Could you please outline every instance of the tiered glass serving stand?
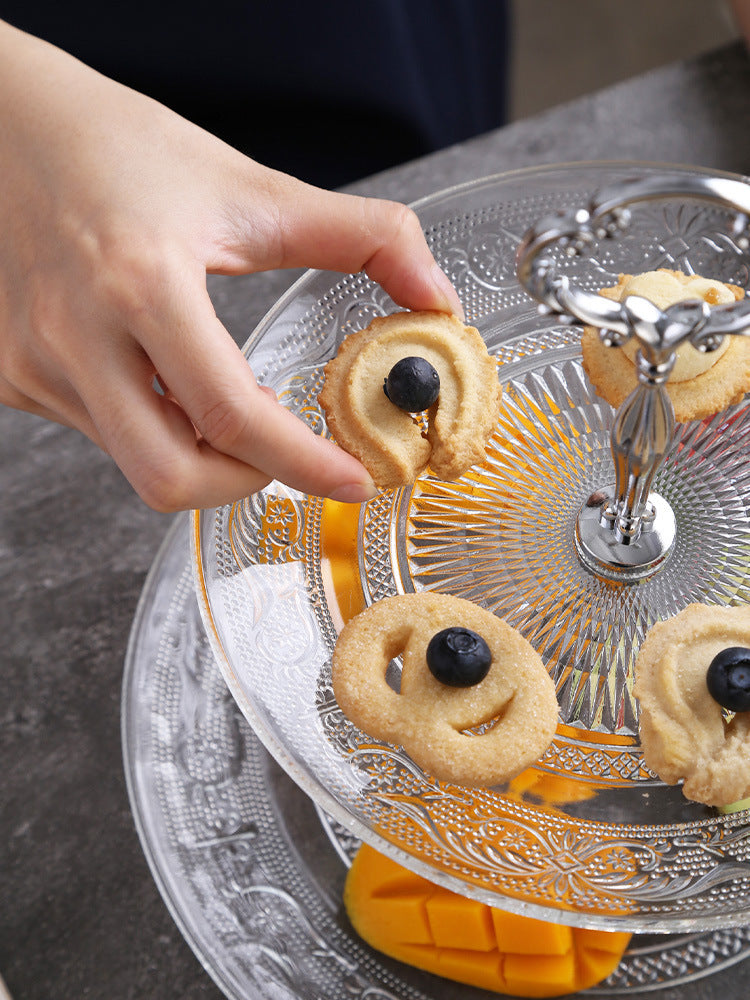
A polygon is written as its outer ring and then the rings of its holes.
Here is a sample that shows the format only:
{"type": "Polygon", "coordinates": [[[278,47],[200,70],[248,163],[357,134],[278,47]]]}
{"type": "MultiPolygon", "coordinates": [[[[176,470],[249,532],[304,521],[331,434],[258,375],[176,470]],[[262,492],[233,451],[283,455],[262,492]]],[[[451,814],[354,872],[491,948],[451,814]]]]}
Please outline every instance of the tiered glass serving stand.
{"type": "MultiPolygon", "coordinates": [[[[194,591],[185,576],[159,619],[163,692],[135,702],[144,623],[135,628],[125,700],[126,761],[159,752],[158,773],[147,778],[143,760],[128,766],[135,809],[155,869],[176,914],[212,972],[225,967],[227,947],[211,916],[229,909],[236,929],[249,896],[262,897],[254,874],[241,878],[226,857],[216,900],[216,870],[200,866],[206,912],[197,932],[175,885],[165,841],[190,841],[222,796],[230,804],[246,756],[266,760],[261,744],[316,807],[343,859],[363,840],[420,874],[458,892],[520,913],[575,925],[669,936],[634,939],[632,955],[645,948],[653,959],[626,959],[603,991],[648,990],[693,979],[746,955],[750,909],[750,812],[724,813],[687,801],[678,787],[666,787],[644,766],[637,737],[638,707],[632,691],[634,658],[649,626],[691,603],[745,604],[750,586],[750,411],[746,400],[709,420],[672,426],[662,387],[665,366],[679,336],[712,349],[723,327],[739,333],[747,321],[742,311],[698,317],[681,307],[664,321],[637,301],[614,314],[594,292],[628,273],[666,266],[749,286],[744,183],[687,169],[631,164],[574,164],[499,175],[436,195],[416,206],[435,255],[457,287],[468,315],[497,359],[505,397],[485,462],[454,484],[423,477],[411,488],[384,494],[353,513],[276,485],[235,505],[196,514],[190,526],[195,562],[194,591]],[[503,787],[474,789],[437,782],[414,765],[401,748],[372,740],[345,719],[332,696],[329,657],[348,611],[391,594],[425,589],[457,594],[489,608],[518,628],[540,652],[557,686],[561,720],[553,745],[537,764],[503,787]],[[644,359],[638,396],[616,413],[594,393],[581,367],[580,328],[571,318],[604,327],[607,340],[639,336],[644,359]],[[181,694],[167,693],[176,668],[181,694]],[[636,426],[642,445],[624,447],[636,426]],[[195,803],[183,803],[187,784],[196,794],[195,803]]],[[[366,277],[310,273],[277,304],[245,346],[256,375],[319,433],[326,431],[317,403],[324,365],[345,335],[395,307],[366,277]]],[[[438,980],[369,958],[397,980],[374,979],[359,991],[331,980],[326,995],[399,996],[449,996],[438,980]]],[[[274,792],[235,802],[203,840],[216,851],[249,849],[245,826],[264,827],[252,815],[274,792]]],[[[277,826],[289,820],[272,806],[277,826]]]]}

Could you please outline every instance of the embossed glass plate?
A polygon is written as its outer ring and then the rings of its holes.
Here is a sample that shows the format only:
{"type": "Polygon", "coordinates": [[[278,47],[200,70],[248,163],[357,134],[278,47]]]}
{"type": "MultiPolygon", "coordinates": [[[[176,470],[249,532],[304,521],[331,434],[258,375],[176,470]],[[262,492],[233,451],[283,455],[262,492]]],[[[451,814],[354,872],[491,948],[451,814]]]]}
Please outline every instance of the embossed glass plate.
{"type": "MultiPolygon", "coordinates": [[[[330,505],[276,485],[240,503],[194,515],[197,591],[209,637],[230,690],[260,739],[291,776],[323,808],[362,839],[432,880],[495,905],[561,922],[607,928],[674,931],[730,925],[750,919],[750,813],[724,815],[686,800],[679,789],[664,786],[644,767],[637,738],[638,707],[632,694],[634,657],[649,626],[692,602],[746,603],[750,589],[750,409],[747,400],[710,420],[681,425],[654,487],[673,507],[678,531],[674,552],[659,574],[630,587],[604,582],[579,566],[572,533],[576,515],[588,495],[613,479],[608,437],[613,413],[592,391],[581,368],[578,330],[539,314],[514,277],[514,251],[527,228],[549,212],[585,206],[596,190],[617,181],[660,172],[661,167],[632,164],[581,164],[528,170],[486,179],[436,195],[416,206],[435,255],[458,288],[468,316],[497,358],[505,401],[483,465],[451,485],[424,476],[410,489],[387,493],[361,508],[351,552],[342,552],[330,505]],[[503,788],[479,790],[435,782],[398,747],[371,740],[343,717],[331,693],[330,658],[340,624],[341,570],[357,569],[356,599],[366,604],[393,593],[432,589],[467,597],[509,620],[537,647],[557,685],[561,722],[555,742],[539,763],[503,788]]],[[[395,308],[365,277],[310,273],[279,302],[245,346],[257,376],[320,434],[326,428],[316,402],[325,363],[348,332],[395,308]]],[[[620,273],[671,266],[748,286],[748,252],[736,239],[732,214],[696,201],[666,199],[633,206],[631,227],[617,242],[604,240],[582,257],[560,257],[557,267],[586,289],[612,284],[620,273]]]]}
{"type": "MultiPolygon", "coordinates": [[[[188,516],[177,517],[155,560],[145,584],[133,626],[123,675],[122,726],[124,766],[135,821],[148,862],[167,906],[196,955],[224,993],[233,1000],[310,1000],[455,1000],[456,985],[374,954],[352,931],[340,905],[346,868],[359,843],[348,830],[314,808],[309,798],[275,764],[245,722],[224,683],[203,628],[192,581],[188,516]]],[[[712,976],[711,995],[744,998],[744,978],[736,963],[750,959],[750,926],[708,932],[636,936],[615,972],[587,996],[649,996],[661,989],[679,987],[681,1000],[704,1000],[706,976],[712,976]]],[[[476,989],[463,988],[463,1000],[493,996],[476,989]]]]}

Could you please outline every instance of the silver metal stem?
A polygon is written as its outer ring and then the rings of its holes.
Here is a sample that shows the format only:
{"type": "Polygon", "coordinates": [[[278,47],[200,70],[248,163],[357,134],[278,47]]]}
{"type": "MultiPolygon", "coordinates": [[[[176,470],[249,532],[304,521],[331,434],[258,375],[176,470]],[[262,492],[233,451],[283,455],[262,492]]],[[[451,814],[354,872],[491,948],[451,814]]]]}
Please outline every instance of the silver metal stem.
{"type": "Polygon", "coordinates": [[[616,483],[596,491],[583,505],[576,528],[576,543],[582,563],[598,575],[628,583],[654,573],[670,554],[676,535],[674,516],[665,500],[650,492],[654,476],[668,449],[676,426],[673,407],[665,386],[675,361],[675,350],[684,341],[705,352],[719,348],[724,335],[750,335],[750,300],[711,308],[703,301],[684,301],[663,310],[639,296],[630,296],[620,303],[570,285],[568,278],[557,274],[554,260],[541,254],[552,245],[569,256],[581,254],[596,241],[617,236],[631,221],[627,205],[656,198],[688,197],[715,201],[737,212],[732,233],[739,243],[750,244],[747,233],[750,210],[750,185],[730,179],[663,175],[624,183],[599,193],[586,208],[540,220],[523,238],[517,254],[517,274],[523,286],[540,304],[540,311],[559,315],[562,322],[580,322],[597,328],[604,344],[620,347],[633,336],[640,342],[636,360],[639,384],[618,410],[610,437],[616,483]]]}
{"type": "Polygon", "coordinates": [[[613,532],[616,540],[622,544],[632,544],[640,535],[644,516],[651,518],[653,513],[648,506],[648,499],[654,475],[663,458],[672,439],[675,423],[673,406],[664,386],[674,363],[674,354],[666,362],[651,365],[639,351],[637,358],[639,384],[618,410],[611,434],[611,448],[615,467],[616,487],[615,497],[602,513],[602,526],[613,532]]]}

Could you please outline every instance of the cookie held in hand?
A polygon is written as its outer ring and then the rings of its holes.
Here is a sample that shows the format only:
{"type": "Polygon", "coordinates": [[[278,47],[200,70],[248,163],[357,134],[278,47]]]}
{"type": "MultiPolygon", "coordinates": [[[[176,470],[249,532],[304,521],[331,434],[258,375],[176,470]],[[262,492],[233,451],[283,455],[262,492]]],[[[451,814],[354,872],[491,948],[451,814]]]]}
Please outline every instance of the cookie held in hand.
{"type": "MultiPolygon", "coordinates": [[[[490,786],[507,781],[538,760],[552,742],[559,716],[554,684],[535,649],[515,629],[490,612],[462,598],[427,592],[386,597],[347,622],[337,641],[332,662],[334,695],[345,715],[369,736],[403,746],[412,759],[425,771],[440,780],[469,785],[490,786]],[[458,635],[459,673],[467,674],[464,683],[443,683],[428,651],[433,638],[446,630],[458,635]],[[401,654],[403,661],[400,694],[385,681],[389,662],[401,654]],[[474,661],[487,645],[491,662],[477,671],[474,661]]],[[[448,655],[442,648],[439,659],[448,655]]]]}
{"type": "Polygon", "coordinates": [[[381,490],[410,484],[428,468],[439,479],[454,480],[484,459],[486,445],[497,419],[501,395],[496,365],[478,331],[445,312],[425,311],[397,313],[374,319],[369,326],[344,338],[336,356],[325,367],[325,384],[318,398],[330,429],[338,444],[361,461],[381,490]],[[411,397],[419,407],[425,399],[426,432],[407,407],[411,397]],[[430,385],[408,385],[410,371],[417,382],[421,377],[439,386],[437,398],[431,403],[430,385]],[[431,379],[427,366],[434,371],[437,379],[431,379]]]}

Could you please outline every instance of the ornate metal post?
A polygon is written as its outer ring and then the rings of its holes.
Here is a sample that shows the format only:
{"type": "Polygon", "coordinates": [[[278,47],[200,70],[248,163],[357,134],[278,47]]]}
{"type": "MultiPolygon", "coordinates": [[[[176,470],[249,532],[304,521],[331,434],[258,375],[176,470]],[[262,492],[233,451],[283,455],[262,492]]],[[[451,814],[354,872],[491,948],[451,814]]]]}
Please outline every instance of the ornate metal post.
{"type": "Polygon", "coordinates": [[[542,252],[554,245],[569,255],[581,254],[596,240],[612,237],[627,227],[630,217],[627,205],[650,199],[679,196],[712,200],[737,211],[737,233],[745,233],[750,212],[750,187],[732,179],[666,176],[622,184],[599,193],[589,208],[543,219],[527,233],[518,250],[517,273],[522,285],[540,304],[540,311],[558,314],[563,322],[579,322],[596,327],[604,344],[619,347],[635,336],[639,345],[636,361],[638,385],[617,412],[611,434],[614,482],[605,484],[587,499],[576,522],[576,547],[582,563],[600,577],[630,583],[654,574],[670,555],[675,539],[675,518],[668,503],[651,489],[654,476],[669,447],[675,428],[674,411],[665,386],[675,361],[676,348],[685,341],[706,352],[719,348],[724,335],[750,334],[750,300],[710,308],[704,301],[684,301],[662,310],[640,296],[628,296],[621,304],[572,286],[566,277],[556,274],[554,261],[542,252]]]}

